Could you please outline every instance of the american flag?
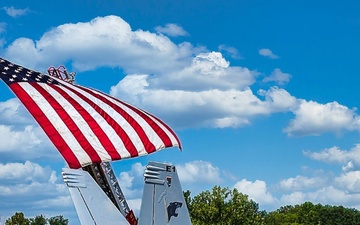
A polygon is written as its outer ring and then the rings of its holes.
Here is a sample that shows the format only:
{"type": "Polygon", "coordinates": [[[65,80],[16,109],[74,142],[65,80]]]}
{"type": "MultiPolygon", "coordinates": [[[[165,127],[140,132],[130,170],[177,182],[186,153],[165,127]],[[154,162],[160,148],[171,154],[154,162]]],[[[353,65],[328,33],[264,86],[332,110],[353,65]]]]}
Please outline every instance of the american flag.
{"type": "Polygon", "coordinates": [[[49,138],[67,162],[70,168],[79,168],[94,163],[105,162],[140,156],[152,153],[165,148],[177,146],[181,149],[180,141],[171,128],[159,119],[152,115],[127,103],[99,91],[70,83],[56,77],[33,71],[0,58],[0,77],[15,94],[46,133],[49,138]]]}

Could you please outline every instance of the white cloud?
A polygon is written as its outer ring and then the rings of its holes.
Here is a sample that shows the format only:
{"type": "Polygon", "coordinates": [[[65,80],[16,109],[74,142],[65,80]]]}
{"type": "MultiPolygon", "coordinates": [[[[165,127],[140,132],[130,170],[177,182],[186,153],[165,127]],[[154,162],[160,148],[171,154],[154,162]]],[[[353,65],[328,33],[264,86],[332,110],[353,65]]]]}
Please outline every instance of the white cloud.
{"type": "Polygon", "coordinates": [[[281,180],[279,184],[280,188],[284,190],[289,190],[296,191],[310,189],[324,186],[328,181],[327,181],[326,177],[306,177],[298,175],[298,176],[291,178],[281,180]]]}
{"type": "Polygon", "coordinates": [[[182,65],[188,61],[195,50],[189,43],[182,43],[177,45],[170,41],[168,37],[142,30],[132,31],[130,25],[119,17],[115,16],[108,16],[104,17],[98,17],[87,23],[65,24],[54,28],[43,35],[40,40],[36,41],[26,38],[18,38],[5,49],[5,57],[15,62],[31,68],[46,69],[49,65],[62,63],[71,60],[76,71],[92,70],[101,66],[120,67],[129,73],[152,73],[167,72],[184,67],[182,65]],[[26,50],[26,55],[22,54],[26,50]]]}
{"type": "Polygon", "coordinates": [[[355,207],[359,209],[358,204],[359,199],[360,201],[360,194],[356,193],[357,194],[351,194],[344,190],[342,190],[332,186],[328,186],[317,190],[313,192],[300,192],[300,191],[289,193],[291,194],[286,194],[281,197],[280,201],[282,205],[290,205],[301,204],[305,202],[305,201],[309,201],[313,203],[320,203],[324,205],[328,204],[329,205],[341,205],[350,208],[355,208],[355,207]]]}
{"type": "Polygon", "coordinates": [[[271,87],[268,91],[260,90],[259,90],[258,94],[265,97],[265,101],[266,107],[267,108],[272,112],[283,112],[290,111],[297,107],[298,103],[298,101],[295,97],[291,96],[291,94],[285,90],[277,87],[271,87]]]}
{"type": "MultiPolygon", "coordinates": [[[[133,164],[130,171],[125,171],[121,172],[119,177],[118,178],[119,183],[125,196],[131,200],[141,199],[142,194],[143,182],[142,184],[143,179],[143,175],[145,168],[145,166],[143,166],[139,163],[134,163],[136,164],[133,164]]],[[[135,205],[139,208],[141,206],[135,205]]],[[[137,201],[133,202],[136,203],[137,201]]]]}
{"type": "Polygon", "coordinates": [[[55,178],[54,180],[55,172],[47,168],[42,167],[38,164],[30,162],[31,161],[27,161],[24,163],[15,163],[1,164],[0,162],[0,178],[3,182],[1,183],[5,183],[13,181],[17,181],[21,180],[26,182],[30,181],[35,182],[43,181],[42,182],[46,181],[54,183],[56,180],[55,178]]]}
{"type": "Polygon", "coordinates": [[[249,124],[252,117],[262,115],[268,115],[274,111],[282,111],[289,102],[281,103],[282,99],[273,94],[282,92],[278,89],[269,91],[265,94],[268,98],[265,102],[259,99],[249,88],[255,81],[258,72],[252,71],[245,67],[233,66],[224,58],[220,52],[207,52],[193,47],[188,43],[175,44],[164,36],[140,30],[132,31],[128,23],[116,16],[109,16],[105,17],[99,17],[87,23],[65,24],[57,27],[44,34],[41,39],[35,42],[26,38],[20,38],[11,43],[5,51],[6,56],[12,58],[17,62],[22,62],[36,67],[45,68],[49,65],[71,60],[75,69],[82,70],[94,69],[100,66],[117,66],[122,68],[129,74],[115,86],[111,87],[111,94],[147,110],[169,121],[175,121],[172,125],[184,127],[241,127],[249,124]],[[23,55],[24,49],[29,54],[23,55]],[[192,115],[188,114],[190,109],[192,115]]]}
{"type": "Polygon", "coordinates": [[[260,49],[259,52],[260,55],[271,59],[275,59],[279,58],[278,56],[273,53],[270,49],[264,48],[262,49],[260,49]]]}
{"type": "Polygon", "coordinates": [[[34,120],[33,120],[28,112],[25,108],[20,102],[17,98],[13,98],[4,102],[0,102],[0,113],[1,115],[0,120],[0,124],[9,125],[17,125],[21,124],[25,125],[34,124],[34,120]]]}
{"type": "Polygon", "coordinates": [[[335,181],[336,185],[350,193],[360,193],[360,171],[351,171],[340,175],[339,177],[335,178],[335,181]]]}
{"type": "Polygon", "coordinates": [[[235,188],[241,192],[248,195],[253,200],[261,205],[268,205],[275,204],[277,200],[272,195],[267,189],[267,187],[265,181],[258,180],[254,181],[254,182],[244,179],[238,182],[234,185],[234,189],[235,188]]]}
{"type": "Polygon", "coordinates": [[[53,216],[58,215],[64,215],[65,218],[69,218],[68,216],[73,214],[74,208],[69,195],[66,185],[63,183],[61,178],[58,178],[55,171],[48,167],[44,167],[36,163],[28,161],[22,163],[14,163],[0,164],[0,199],[1,197],[0,210],[3,216],[10,216],[17,211],[23,211],[26,209],[27,216],[44,214],[53,216]]]}
{"type": "Polygon", "coordinates": [[[12,6],[10,7],[4,7],[1,9],[5,10],[8,15],[15,18],[18,17],[25,15],[29,12],[29,9],[28,8],[24,9],[17,9],[12,6]]]}
{"type": "Polygon", "coordinates": [[[359,129],[359,118],[356,114],[354,109],[350,109],[336,102],[332,102],[324,104],[322,104],[312,101],[299,100],[299,104],[298,108],[293,111],[296,117],[290,123],[288,127],[283,130],[290,135],[319,135],[325,132],[330,132],[339,133],[343,130],[350,130],[359,129]]]}
{"type": "Polygon", "coordinates": [[[229,46],[223,45],[219,45],[218,47],[219,51],[224,52],[230,56],[231,58],[236,59],[240,59],[242,58],[239,52],[236,48],[229,46]]]}
{"type": "MultiPolygon", "coordinates": [[[[343,130],[350,130],[359,129],[360,121],[354,111],[334,102],[323,105],[312,101],[298,100],[285,90],[274,87],[266,91],[262,90],[254,94],[250,87],[254,84],[259,73],[242,66],[231,66],[220,52],[209,52],[203,47],[197,48],[188,43],[175,44],[166,36],[141,30],[133,31],[128,23],[116,16],[108,16],[94,18],[90,22],[71,24],[65,24],[54,28],[47,32],[37,41],[26,38],[20,38],[11,43],[4,51],[4,55],[11,60],[32,68],[45,69],[50,65],[72,61],[75,70],[83,71],[95,69],[102,66],[121,67],[127,76],[111,88],[111,94],[153,113],[167,121],[173,126],[180,127],[239,127],[249,125],[253,118],[278,112],[292,111],[296,116],[284,131],[291,135],[318,135],[324,132],[333,132],[337,133],[343,130]],[[266,97],[261,101],[260,96],[266,97]]],[[[288,82],[290,74],[283,73],[280,69],[275,69],[272,75],[265,79],[283,83],[288,82]]],[[[268,49],[262,49],[258,52],[268,57],[277,57],[268,49]]],[[[225,46],[219,46],[224,50],[232,50],[225,46]]]]}
{"type": "Polygon", "coordinates": [[[172,37],[181,36],[188,36],[189,34],[180,26],[179,26],[176,24],[168,23],[170,24],[166,24],[164,27],[160,26],[155,27],[155,30],[159,33],[161,33],[172,37]]]}
{"type": "Polygon", "coordinates": [[[285,73],[284,73],[278,68],[276,68],[271,74],[270,76],[264,78],[263,81],[266,82],[275,82],[280,85],[282,85],[289,82],[291,78],[291,74],[285,73]]]}
{"type": "Polygon", "coordinates": [[[40,127],[31,125],[18,128],[11,126],[0,125],[0,153],[3,161],[11,159],[14,160],[21,160],[45,158],[60,159],[60,155],[54,148],[40,127]]]}
{"type": "Polygon", "coordinates": [[[300,204],[304,203],[307,199],[306,198],[306,194],[302,192],[298,191],[296,191],[289,194],[282,195],[280,201],[282,205],[293,205],[300,204]]]}
{"type": "Polygon", "coordinates": [[[333,163],[342,164],[344,165],[345,170],[353,170],[357,168],[360,168],[360,145],[358,144],[349,150],[342,150],[338,147],[336,146],[329,148],[323,150],[319,152],[303,151],[304,155],[312,159],[329,163],[333,163]]]}
{"type": "Polygon", "coordinates": [[[190,63],[185,65],[179,70],[174,70],[169,74],[159,74],[155,77],[151,77],[149,83],[152,88],[165,87],[168,89],[179,90],[185,90],[198,91],[216,89],[224,90],[237,89],[243,89],[248,87],[253,84],[258,73],[243,67],[231,66],[229,62],[225,60],[225,59],[220,52],[207,52],[205,53],[200,53],[191,59],[190,63]]]}
{"type": "Polygon", "coordinates": [[[37,124],[17,98],[13,98],[4,102],[0,102],[0,155],[3,162],[11,160],[24,160],[46,158],[60,159],[60,154],[55,149],[41,128],[37,124]]]}
{"type": "MultiPolygon", "coordinates": [[[[0,34],[6,31],[6,27],[8,25],[4,22],[0,22],[0,34]]],[[[0,47],[2,46],[1,44],[0,47]]]]}
{"type": "Polygon", "coordinates": [[[34,127],[32,126],[28,126],[24,128],[24,130],[17,131],[12,129],[12,127],[8,126],[0,125],[0,134],[1,140],[0,147],[0,151],[4,152],[5,151],[13,151],[20,147],[25,148],[32,148],[41,144],[43,142],[36,135],[34,131],[34,127]]]}
{"type": "Polygon", "coordinates": [[[172,125],[185,127],[192,126],[223,127],[239,127],[249,124],[252,117],[262,115],[266,115],[275,112],[287,111],[297,103],[295,98],[290,95],[286,90],[275,87],[267,91],[261,91],[260,95],[265,97],[265,101],[260,100],[251,90],[248,86],[254,82],[255,73],[245,68],[235,67],[230,67],[228,62],[223,59],[220,53],[211,52],[213,53],[201,54],[195,57],[191,66],[172,76],[151,76],[144,74],[136,74],[128,75],[115,86],[112,87],[110,93],[115,96],[120,97],[140,107],[155,113],[161,117],[172,121],[176,121],[180,124],[173,123],[172,125]],[[188,114],[191,110],[191,116],[188,114]],[[171,115],[170,119],[167,118],[171,115]]]}
{"type": "Polygon", "coordinates": [[[353,170],[355,166],[354,165],[350,160],[346,165],[342,166],[342,170],[345,171],[349,171],[353,170]]]}
{"type": "Polygon", "coordinates": [[[194,162],[190,162],[183,164],[185,165],[176,165],[180,181],[183,183],[195,183],[214,184],[214,185],[220,182],[221,182],[220,172],[219,168],[218,168],[214,166],[209,162],[201,161],[192,161],[194,162]]]}

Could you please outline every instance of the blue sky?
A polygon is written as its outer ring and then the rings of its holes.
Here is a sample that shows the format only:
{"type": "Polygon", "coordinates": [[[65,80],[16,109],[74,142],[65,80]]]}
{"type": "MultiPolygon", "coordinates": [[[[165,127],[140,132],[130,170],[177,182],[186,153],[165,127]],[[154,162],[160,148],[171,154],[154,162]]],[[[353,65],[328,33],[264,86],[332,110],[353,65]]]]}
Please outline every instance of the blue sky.
{"type": "MultiPolygon", "coordinates": [[[[183,152],[174,148],[144,157],[116,162],[113,166],[131,206],[137,213],[140,206],[143,167],[151,160],[172,162],[177,166],[184,190],[192,190],[193,195],[217,185],[238,189],[259,203],[260,208],[270,211],[287,204],[297,204],[307,201],[318,203],[360,208],[360,154],[359,135],[360,127],[358,87],[360,70],[358,64],[360,29],[359,3],[355,1],[238,1],[163,1],[54,1],[45,4],[39,0],[30,1],[4,1],[0,7],[0,56],[35,70],[45,72],[48,67],[64,64],[69,70],[77,72],[77,84],[92,87],[113,95],[156,115],[172,126],[182,141],[183,152]]],[[[71,224],[78,224],[75,211],[67,190],[60,177],[61,169],[65,164],[57,151],[7,87],[2,83],[0,101],[0,220],[22,210],[29,217],[40,214],[52,216],[61,214],[71,219],[71,224]]]]}

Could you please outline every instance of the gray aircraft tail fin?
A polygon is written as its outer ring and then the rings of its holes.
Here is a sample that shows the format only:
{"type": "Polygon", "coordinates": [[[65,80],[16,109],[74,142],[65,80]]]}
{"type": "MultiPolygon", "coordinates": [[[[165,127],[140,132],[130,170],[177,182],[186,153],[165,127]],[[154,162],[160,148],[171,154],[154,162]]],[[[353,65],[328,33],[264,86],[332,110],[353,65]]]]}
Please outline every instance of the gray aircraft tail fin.
{"type": "Polygon", "coordinates": [[[73,201],[81,224],[84,225],[127,225],[129,224],[121,213],[118,209],[95,181],[91,175],[87,171],[71,169],[67,168],[63,168],[63,177],[64,181],[68,187],[73,201]]]}
{"type": "Polygon", "coordinates": [[[183,193],[176,169],[174,165],[163,163],[153,162],[149,162],[146,168],[144,176],[145,182],[139,220],[139,225],[191,225],[188,209],[184,198],[183,193]]]}

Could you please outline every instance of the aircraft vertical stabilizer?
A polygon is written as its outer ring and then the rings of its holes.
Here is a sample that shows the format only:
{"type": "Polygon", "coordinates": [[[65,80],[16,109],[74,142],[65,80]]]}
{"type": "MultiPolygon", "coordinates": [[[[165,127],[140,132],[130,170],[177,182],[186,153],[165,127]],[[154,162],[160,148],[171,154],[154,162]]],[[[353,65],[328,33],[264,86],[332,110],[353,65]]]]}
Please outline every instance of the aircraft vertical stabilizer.
{"type": "Polygon", "coordinates": [[[139,225],[191,225],[188,209],[184,198],[183,193],[176,169],[174,165],[163,163],[153,162],[149,162],[146,168],[144,176],[145,182],[139,220],[139,225]]]}
{"type": "Polygon", "coordinates": [[[118,209],[108,197],[88,172],[82,170],[63,168],[63,177],[64,181],[68,187],[77,212],[81,225],[127,225],[129,224],[125,219],[118,209]]]}

